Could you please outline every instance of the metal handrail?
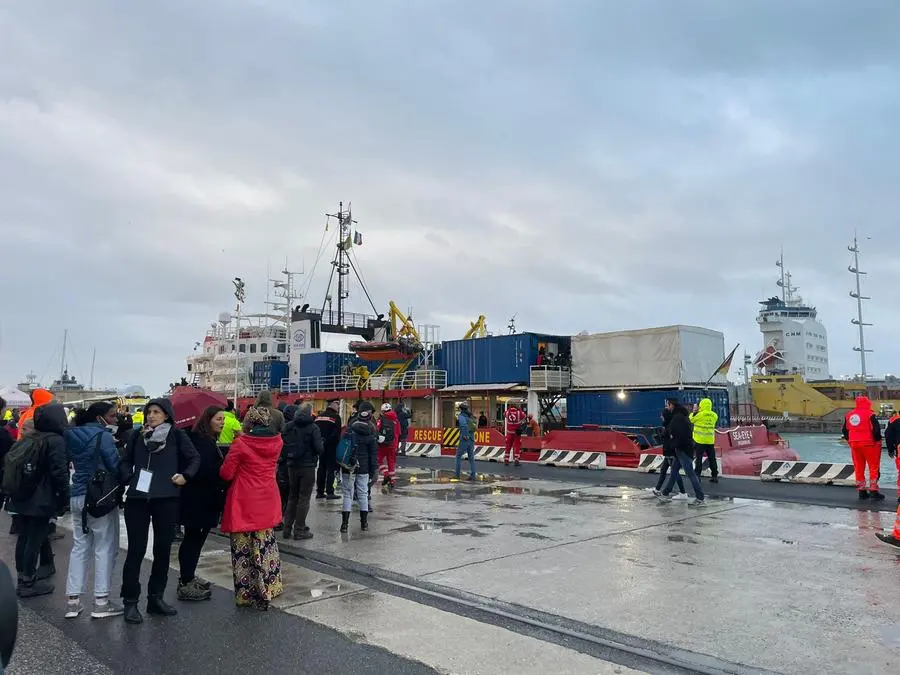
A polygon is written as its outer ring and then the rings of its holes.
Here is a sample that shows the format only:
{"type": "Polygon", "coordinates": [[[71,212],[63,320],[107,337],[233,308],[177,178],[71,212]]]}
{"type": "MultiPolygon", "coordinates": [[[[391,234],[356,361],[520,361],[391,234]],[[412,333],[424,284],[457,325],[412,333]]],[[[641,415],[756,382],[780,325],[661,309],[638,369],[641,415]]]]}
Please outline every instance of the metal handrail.
{"type": "Polygon", "coordinates": [[[541,365],[530,367],[529,385],[531,389],[546,389],[564,390],[570,388],[571,384],[571,372],[570,368],[562,366],[549,366],[541,365]]]}
{"type": "Polygon", "coordinates": [[[296,379],[282,378],[280,390],[284,393],[306,393],[334,391],[353,391],[359,389],[360,379],[358,375],[337,375],[333,376],[303,377],[296,379]]]}
{"type": "Polygon", "coordinates": [[[391,378],[386,388],[394,390],[427,389],[444,389],[447,385],[447,371],[443,370],[429,369],[423,369],[419,370],[410,370],[394,374],[391,378]]]}

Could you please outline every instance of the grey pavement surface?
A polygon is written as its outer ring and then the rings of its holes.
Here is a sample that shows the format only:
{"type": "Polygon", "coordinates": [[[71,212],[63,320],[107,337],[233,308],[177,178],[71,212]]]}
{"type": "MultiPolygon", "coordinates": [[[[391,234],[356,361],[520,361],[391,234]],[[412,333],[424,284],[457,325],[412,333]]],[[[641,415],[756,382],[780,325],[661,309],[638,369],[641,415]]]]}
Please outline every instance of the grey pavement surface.
{"type": "MultiPolygon", "coordinates": [[[[706,477],[702,482],[704,492],[713,497],[752,499],[848,508],[861,510],[896,511],[898,492],[893,486],[882,485],[881,489],[887,498],[883,502],[859,501],[856,492],[852,487],[762,481],[757,478],[724,476],[717,484],[710,483],[706,477]]],[[[528,463],[518,467],[504,467],[501,463],[478,461],[476,470],[489,474],[497,473],[507,476],[518,476],[531,479],[557,480],[598,485],[644,488],[655,486],[659,475],[619,469],[594,470],[551,467],[528,463]]],[[[401,458],[397,461],[400,467],[440,468],[447,471],[455,468],[455,459],[447,457],[435,458],[401,458]]],[[[685,478],[685,486],[690,491],[689,483],[685,478]]]]}
{"type": "Polygon", "coordinates": [[[487,601],[496,600],[662,643],[726,661],[786,673],[853,673],[859,675],[900,672],[900,607],[895,602],[900,554],[877,541],[873,533],[892,526],[893,513],[718,497],[699,511],[682,503],[659,504],[646,490],[609,484],[608,472],[555,472],[560,480],[520,479],[517,470],[498,468],[501,474],[476,483],[450,482],[450,471],[412,468],[418,461],[408,459],[392,495],[375,494],[371,533],[336,534],[340,505],[320,501],[314,505],[311,523],[317,539],[295,546],[402,573],[422,581],[467,591],[487,601]],[[579,482],[562,480],[568,473],[579,477],[579,482]]]}
{"type": "MultiPolygon", "coordinates": [[[[380,648],[359,643],[337,632],[306,619],[275,609],[265,612],[235,608],[232,593],[222,589],[215,590],[212,601],[188,605],[178,604],[179,616],[171,618],[147,617],[143,625],[129,626],[120,618],[93,621],[85,614],[75,620],[64,620],[64,586],[71,536],[54,543],[57,567],[57,590],[53,595],[20,601],[24,606],[18,642],[8,674],[13,675],[53,675],[123,673],[131,675],[157,675],[164,672],[247,672],[302,673],[345,672],[378,674],[423,675],[437,671],[410,660],[395,656],[380,648]]],[[[8,534],[9,519],[4,513],[0,518],[0,559],[13,561],[14,541],[8,534]]],[[[170,576],[169,600],[174,602],[175,573],[170,576]]],[[[120,557],[115,580],[120,580],[122,556],[120,557]]],[[[142,580],[150,573],[146,563],[142,580]]]]}

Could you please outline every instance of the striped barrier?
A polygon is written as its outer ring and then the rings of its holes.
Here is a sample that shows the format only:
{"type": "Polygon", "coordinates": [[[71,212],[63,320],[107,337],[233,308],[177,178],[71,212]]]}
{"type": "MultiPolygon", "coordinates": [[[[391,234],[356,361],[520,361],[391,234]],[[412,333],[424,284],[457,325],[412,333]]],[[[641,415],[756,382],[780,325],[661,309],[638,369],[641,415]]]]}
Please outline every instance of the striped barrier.
{"type": "MultiPolygon", "coordinates": [[[[638,472],[655,473],[661,469],[664,461],[664,456],[657,454],[641,454],[639,463],[637,468],[638,472]]],[[[703,458],[701,468],[701,476],[707,477],[711,476],[708,457],[703,458]]],[[[682,468],[681,472],[683,476],[685,471],[682,468]]],[[[721,461],[719,467],[721,474],[721,461]]]]}
{"type": "Polygon", "coordinates": [[[406,445],[406,455],[412,457],[418,457],[433,458],[441,456],[441,445],[438,443],[414,443],[406,445]]]}
{"type": "Polygon", "coordinates": [[[475,459],[478,460],[494,462],[499,462],[503,461],[505,452],[505,446],[475,446],[475,459]]]}
{"type": "Polygon", "coordinates": [[[850,486],[856,487],[853,464],[818,462],[802,462],[771,460],[764,460],[759,478],[764,481],[780,481],[798,483],[850,486]]]}
{"type": "Polygon", "coordinates": [[[605,469],[607,465],[606,457],[606,453],[601,452],[597,452],[570,450],[556,450],[549,449],[541,451],[538,461],[541,465],[568,468],[595,469],[593,470],[605,469]]]}

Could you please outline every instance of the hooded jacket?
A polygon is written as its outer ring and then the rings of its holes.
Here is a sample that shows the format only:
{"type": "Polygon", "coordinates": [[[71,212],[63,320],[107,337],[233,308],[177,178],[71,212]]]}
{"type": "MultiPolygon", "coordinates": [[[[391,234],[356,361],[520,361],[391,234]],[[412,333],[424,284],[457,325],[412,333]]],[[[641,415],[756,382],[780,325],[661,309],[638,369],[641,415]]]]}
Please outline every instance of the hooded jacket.
{"type": "Polygon", "coordinates": [[[700,399],[698,412],[691,414],[689,418],[693,425],[693,441],[699,445],[715,445],[715,429],[718,422],[718,417],[717,413],[713,411],[711,399],[707,398],[700,399]]]}
{"type": "Polygon", "coordinates": [[[151,399],[143,409],[145,417],[149,408],[154,405],[159,407],[166,413],[166,422],[172,425],[164,445],[151,453],[144,435],[152,432],[146,424],[139,430],[134,431],[126,447],[123,461],[122,475],[127,478],[128,488],[127,499],[136,499],[176,498],[180,496],[180,488],[170,481],[173,475],[181,473],[189,483],[195,476],[200,468],[200,456],[185,431],[178,429],[174,426],[174,411],[170,401],[164,398],[151,399]],[[143,493],[136,491],[141,468],[150,471],[152,475],[149,493],[143,493]]]}
{"type": "Polygon", "coordinates": [[[411,413],[404,403],[399,403],[395,411],[399,424],[399,440],[405,440],[408,438],[408,434],[411,417],[411,413]]]}
{"type": "Polygon", "coordinates": [[[900,414],[894,414],[891,418],[886,428],[884,436],[886,446],[891,457],[898,455],[898,448],[900,448],[900,414]]]}
{"type": "MultiPolygon", "coordinates": [[[[68,461],[74,466],[70,492],[72,497],[85,496],[92,476],[97,469],[104,469],[114,476],[119,476],[120,468],[119,457],[114,437],[105,427],[98,423],[94,422],[66,430],[64,434],[68,461]],[[94,457],[97,445],[99,439],[99,461],[95,463],[94,457]]],[[[123,484],[126,476],[121,476],[123,484]]]]}
{"type": "Polygon", "coordinates": [[[59,404],[44,404],[36,409],[34,415],[34,431],[43,445],[38,466],[41,477],[35,492],[27,499],[19,501],[11,500],[8,506],[9,513],[38,518],[51,518],[63,512],[69,500],[69,476],[64,437],[67,424],[65,409],[59,404]]]}
{"type": "MultiPolygon", "coordinates": [[[[361,419],[358,415],[351,418],[347,429],[356,435],[356,449],[358,465],[357,473],[367,473],[371,478],[378,475],[377,440],[375,434],[376,430],[371,418],[367,420],[361,419]]],[[[342,468],[342,473],[349,473],[346,469],[342,468]]]]}
{"type": "Polygon", "coordinates": [[[669,433],[671,439],[673,450],[693,456],[693,434],[688,412],[682,405],[676,405],[673,410],[671,420],[668,425],[669,433]]]}
{"type": "Polygon", "coordinates": [[[31,394],[33,405],[21,412],[17,425],[19,430],[27,429],[26,422],[31,421],[37,408],[50,404],[53,400],[53,395],[49,390],[39,388],[34,390],[31,394]]]}
{"type": "Polygon", "coordinates": [[[842,430],[842,437],[851,444],[864,443],[880,443],[882,439],[882,433],[879,421],[872,408],[872,404],[869,398],[864,396],[856,398],[856,408],[846,414],[842,430]]]}
{"type": "Polygon", "coordinates": [[[290,468],[306,468],[315,467],[324,451],[322,436],[313,416],[309,412],[299,411],[294,414],[292,420],[287,426],[282,435],[284,446],[282,452],[286,465],[290,468]]]}
{"type": "Polygon", "coordinates": [[[261,431],[253,430],[236,438],[231,447],[220,470],[220,478],[229,482],[221,526],[222,533],[253,532],[270,529],[282,521],[281,499],[276,480],[276,469],[283,445],[282,437],[269,429],[261,431]]]}

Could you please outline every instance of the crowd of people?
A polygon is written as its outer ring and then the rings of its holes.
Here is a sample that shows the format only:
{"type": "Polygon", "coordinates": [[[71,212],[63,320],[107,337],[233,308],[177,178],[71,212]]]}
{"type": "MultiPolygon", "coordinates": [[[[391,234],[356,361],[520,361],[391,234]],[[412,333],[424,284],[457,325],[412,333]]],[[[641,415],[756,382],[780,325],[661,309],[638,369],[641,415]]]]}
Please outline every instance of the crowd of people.
{"type": "Polygon", "coordinates": [[[378,415],[372,403],[358,400],[345,426],[341,419],[339,401],[331,401],[316,415],[308,402],[274,406],[270,392],[263,392],[239,419],[233,404],[206,408],[188,430],[178,428],[169,398],[151,399],[141,412],[140,425],[124,418],[113,402],[99,401],[69,417],[47,390],[35,389],[30,407],[7,416],[0,398],[0,413],[9,423],[0,426],[0,464],[3,501],[13,520],[11,533],[16,534],[17,594],[21,599],[55,593],[52,537],[55,520],[70,512],[73,534],[66,585],[65,618],[74,619],[83,614],[89,568],[93,560],[92,619],[122,616],[128,624],[144,621],[138,605],[144,592],[147,614],[174,616],[178,611],[164,600],[173,545],[179,538],[177,598],[182,601],[202,601],[211,598],[211,583],[195,574],[208,534],[216,527],[230,538],[236,605],[266,610],[283,589],[277,533],[284,539],[305,540],[313,537],[307,522],[312,499],[342,499],[340,532],[348,533],[353,503],[358,503],[361,531],[368,531],[372,489],[380,476],[384,493],[394,489],[396,456],[408,430],[409,413],[401,402],[396,412],[389,402],[382,405],[378,415]],[[121,606],[110,598],[119,550],[120,511],[123,515],[127,537],[120,592],[121,606]],[[150,573],[142,587],[142,566],[153,531],[150,573]]]}

